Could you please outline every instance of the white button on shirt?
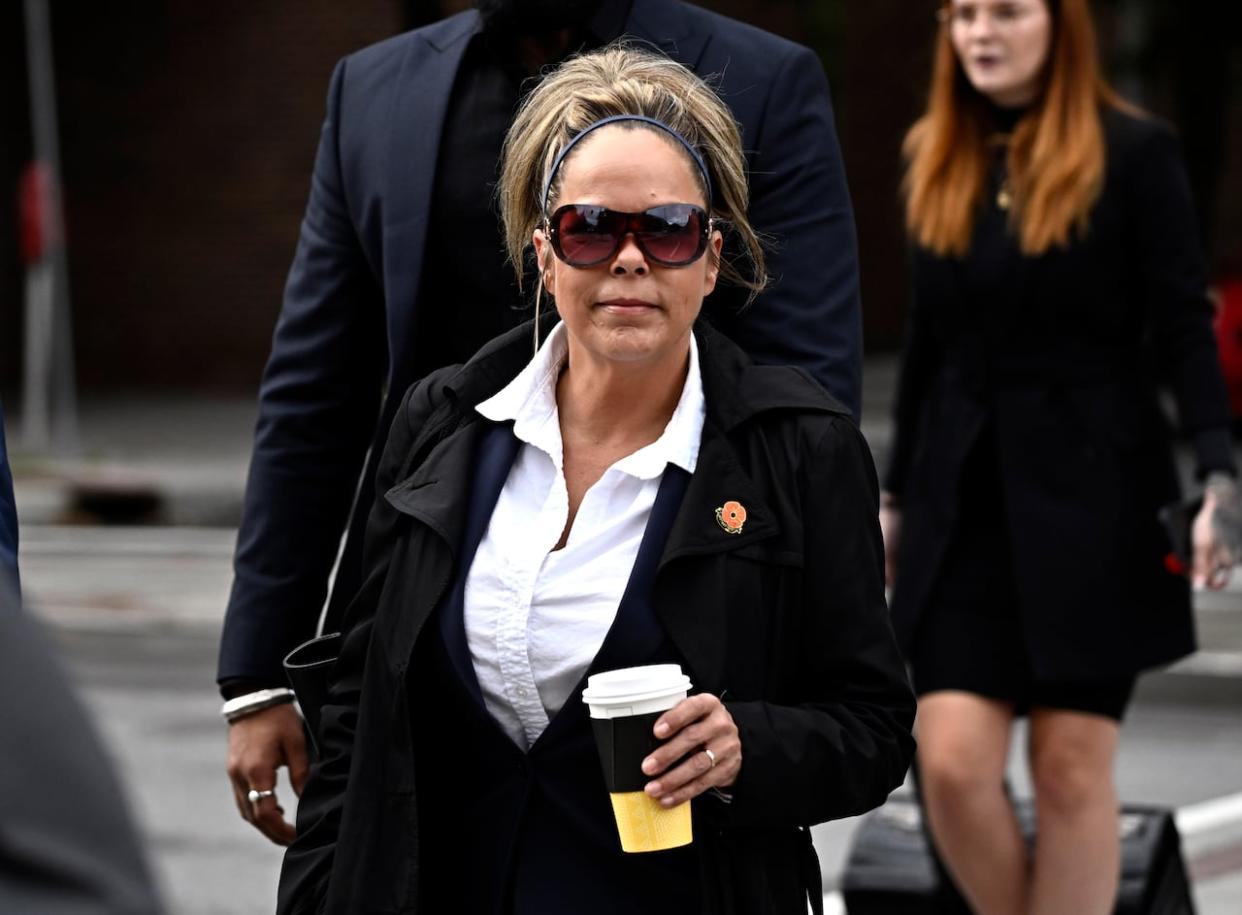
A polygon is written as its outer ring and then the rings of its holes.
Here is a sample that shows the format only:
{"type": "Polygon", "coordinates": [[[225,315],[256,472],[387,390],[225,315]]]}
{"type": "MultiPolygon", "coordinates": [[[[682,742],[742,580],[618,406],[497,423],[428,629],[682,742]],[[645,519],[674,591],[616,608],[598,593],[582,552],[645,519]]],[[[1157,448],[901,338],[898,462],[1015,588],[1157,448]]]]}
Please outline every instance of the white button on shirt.
{"type": "Polygon", "coordinates": [[[665,468],[671,462],[691,473],[695,469],[704,419],[704,402],[696,341],[691,337],[688,373],[677,405],[659,440],[615,462],[584,495],[565,546],[554,552],[568,520],[568,495],[563,469],[563,451],[555,387],[568,350],[565,326],[559,323],[526,368],[501,391],[475,408],[492,421],[514,420],[514,434],[522,442],[466,579],[463,620],[476,674],[487,709],[518,746],[528,750],[571,696],[603,643],[624,593],[665,468]]]}

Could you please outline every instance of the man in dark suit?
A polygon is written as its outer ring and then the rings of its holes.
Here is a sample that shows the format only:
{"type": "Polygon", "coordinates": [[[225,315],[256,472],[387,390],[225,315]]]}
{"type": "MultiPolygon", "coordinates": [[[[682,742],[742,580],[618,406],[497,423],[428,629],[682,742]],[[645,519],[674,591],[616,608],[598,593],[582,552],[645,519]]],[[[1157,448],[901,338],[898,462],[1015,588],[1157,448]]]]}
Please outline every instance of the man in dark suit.
{"type": "Polygon", "coordinates": [[[599,47],[623,35],[650,44],[710,78],[742,126],[751,180],[751,222],[774,241],[767,258],[774,285],[743,311],[741,291],[721,289],[707,305],[712,321],[759,361],[800,365],[857,413],[862,367],[854,226],[824,73],[808,49],[676,0],[480,0],[481,7],[360,51],[340,61],[333,75],[308,208],[260,394],[260,414],[218,671],[222,693],[232,701],[228,769],[240,813],[274,841],[286,844],[294,835],[271,792],[277,767],[287,765],[296,791],[307,771],[303,733],[292,707],[268,688],[285,685],[280,663],[285,652],[314,634],[346,520],[349,525],[324,625],[331,632],[358,585],[362,533],[377,459],[395,408],[407,386],[436,367],[466,360],[482,343],[527,317],[508,265],[491,196],[503,136],[531,76],[575,50],[599,47]]]}
{"type": "Polygon", "coordinates": [[[0,579],[7,575],[11,578],[13,586],[17,587],[18,579],[17,553],[18,545],[18,533],[12,477],[8,462],[4,428],[4,413],[0,406],[0,579]]]}

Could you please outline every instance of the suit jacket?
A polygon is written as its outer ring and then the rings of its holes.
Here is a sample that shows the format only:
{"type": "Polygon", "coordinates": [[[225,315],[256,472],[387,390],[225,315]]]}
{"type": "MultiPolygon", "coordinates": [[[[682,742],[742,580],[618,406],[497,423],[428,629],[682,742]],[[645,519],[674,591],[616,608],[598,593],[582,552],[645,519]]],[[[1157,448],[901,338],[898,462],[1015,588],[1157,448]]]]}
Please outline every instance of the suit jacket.
{"type": "MultiPolygon", "coordinates": [[[[447,103],[461,56],[480,23],[473,10],[354,53],[339,63],[332,77],[311,194],[260,394],[260,413],[235,564],[236,575],[221,643],[219,677],[283,682],[279,659],[293,646],[313,635],[348,516],[348,534],[329,611],[330,629],[359,584],[361,542],[379,448],[401,395],[414,380],[407,371],[418,309],[452,306],[418,301],[436,157],[447,103]],[[368,446],[374,443],[354,510],[350,510],[368,446]]],[[[719,290],[718,324],[760,361],[801,365],[853,409],[858,403],[862,352],[852,215],[822,67],[811,51],[743,24],[673,0],[634,0],[626,31],[701,73],[719,75],[719,90],[742,126],[751,178],[751,218],[757,229],[780,240],[769,256],[775,284],[740,316],[728,290],[719,290]]]]}
{"type": "Polygon", "coordinates": [[[4,428],[4,413],[0,407],[0,577],[6,574],[10,576],[14,587],[18,585],[18,567],[17,563],[18,541],[18,531],[12,477],[8,462],[4,428]]]}
{"type": "MultiPolygon", "coordinates": [[[[811,823],[860,813],[879,804],[901,782],[911,755],[913,702],[888,621],[882,583],[882,550],[876,518],[877,486],[866,445],[847,412],[797,368],[756,366],[730,341],[700,325],[699,336],[706,411],[700,454],[661,554],[650,598],[660,624],[701,690],[723,696],[739,729],[744,762],[729,806],[716,804],[714,826],[695,839],[704,872],[721,878],[703,887],[706,912],[752,912],[741,901],[765,894],[766,881],[798,872],[791,859],[803,846],[799,832],[811,823]],[[747,507],[747,521],[738,535],[722,531],[715,510],[730,498],[747,507]]],[[[496,339],[465,367],[436,371],[408,394],[396,417],[377,479],[378,497],[368,524],[365,582],[347,614],[345,638],[318,736],[322,748],[298,807],[298,838],[286,855],[280,894],[282,912],[411,912],[417,898],[419,848],[415,745],[405,684],[420,635],[456,572],[454,547],[461,542],[480,444],[488,427],[472,407],[504,386],[529,358],[528,327],[496,339]]]]}
{"type": "MultiPolygon", "coordinates": [[[[913,304],[896,408],[896,438],[886,486],[902,497],[903,529],[893,601],[894,622],[908,651],[957,523],[962,467],[983,433],[991,436],[1003,486],[995,498],[1009,534],[1023,626],[1037,677],[1072,680],[1126,676],[1194,650],[1188,583],[1164,565],[1171,543],[1157,516],[1160,507],[1179,498],[1179,488],[1171,451],[1171,430],[1160,409],[1157,389],[1167,385],[1175,396],[1184,431],[1196,441],[1200,472],[1233,469],[1228,430],[1229,414],[1216,351],[1188,184],[1172,133],[1154,122],[1109,109],[1103,113],[1107,150],[1106,179],[1085,235],[1040,257],[1023,257],[1011,236],[985,267],[1003,276],[1009,292],[984,302],[971,301],[973,260],[942,258],[922,249],[915,252],[913,304]]],[[[1005,221],[990,202],[978,223],[974,248],[997,242],[1005,221]]]]}

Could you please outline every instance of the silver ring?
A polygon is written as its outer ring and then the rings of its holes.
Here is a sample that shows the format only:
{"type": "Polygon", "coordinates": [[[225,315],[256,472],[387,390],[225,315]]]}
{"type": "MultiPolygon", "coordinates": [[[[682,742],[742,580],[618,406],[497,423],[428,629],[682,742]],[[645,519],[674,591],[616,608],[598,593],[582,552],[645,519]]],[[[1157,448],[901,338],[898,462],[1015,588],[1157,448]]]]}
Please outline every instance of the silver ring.
{"type": "Polygon", "coordinates": [[[714,753],[708,748],[704,747],[704,751],[707,755],[709,759],[710,763],[710,768],[714,768],[716,764],[716,757],[714,753]]]}
{"type": "Polygon", "coordinates": [[[270,797],[275,797],[275,789],[268,789],[264,790],[250,789],[247,795],[249,802],[253,804],[257,803],[262,799],[270,797]]]}

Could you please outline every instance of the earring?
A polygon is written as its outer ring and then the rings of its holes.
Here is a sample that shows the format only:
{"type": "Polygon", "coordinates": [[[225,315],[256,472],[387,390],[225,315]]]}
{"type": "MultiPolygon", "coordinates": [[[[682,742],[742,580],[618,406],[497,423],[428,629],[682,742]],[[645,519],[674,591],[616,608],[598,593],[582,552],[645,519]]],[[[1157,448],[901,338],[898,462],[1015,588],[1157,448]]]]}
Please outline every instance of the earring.
{"type": "Polygon", "coordinates": [[[542,310],[543,295],[546,291],[549,298],[554,298],[550,286],[550,281],[552,277],[551,269],[542,272],[540,281],[536,287],[533,335],[533,353],[537,353],[540,342],[540,321],[542,310]]]}

